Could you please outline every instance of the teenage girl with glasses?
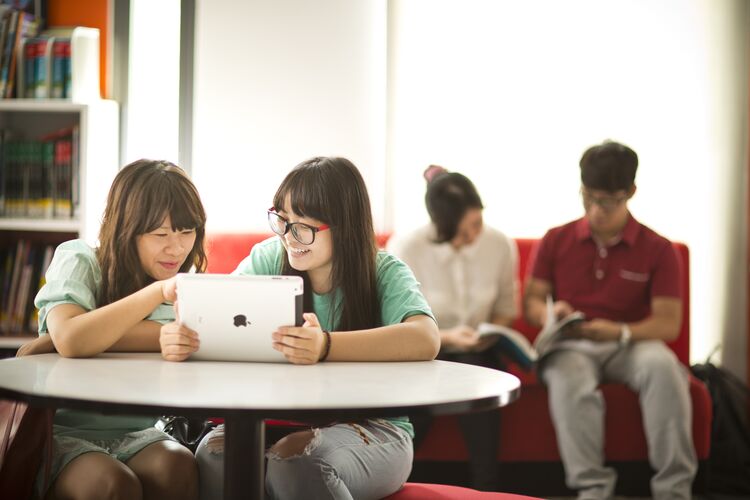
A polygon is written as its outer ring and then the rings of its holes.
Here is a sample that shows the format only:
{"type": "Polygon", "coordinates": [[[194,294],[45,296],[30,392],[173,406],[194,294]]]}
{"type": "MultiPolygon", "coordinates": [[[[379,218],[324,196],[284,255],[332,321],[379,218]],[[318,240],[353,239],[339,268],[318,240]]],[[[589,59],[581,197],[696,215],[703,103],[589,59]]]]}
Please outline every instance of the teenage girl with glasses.
{"type": "MultiPolygon", "coordinates": [[[[342,158],[313,158],[295,167],[282,183],[274,198],[274,208],[268,211],[270,227],[277,235],[255,246],[234,273],[246,275],[300,275],[305,281],[305,324],[301,327],[281,327],[272,334],[273,346],[294,364],[310,364],[326,361],[404,361],[433,360],[439,349],[438,330],[430,309],[408,267],[390,254],[377,250],[368,194],[360,173],[350,161],[342,158]]],[[[268,452],[266,491],[271,498],[359,499],[382,498],[398,490],[406,480],[411,470],[413,428],[406,417],[337,423],[292,433],[275,443],[268,452]]],[[[223,494],[223,429],[219,428],[202,440],[197,452],[200,470],[202,499],[221,498],[223,494]]]]}

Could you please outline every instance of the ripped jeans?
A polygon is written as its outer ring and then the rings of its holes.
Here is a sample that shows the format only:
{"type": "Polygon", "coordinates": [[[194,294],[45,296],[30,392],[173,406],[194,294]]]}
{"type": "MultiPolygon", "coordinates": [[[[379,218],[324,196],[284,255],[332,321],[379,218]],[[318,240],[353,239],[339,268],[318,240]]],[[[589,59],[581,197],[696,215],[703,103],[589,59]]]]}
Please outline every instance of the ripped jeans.
{"type": "MultiPolygon", "coordinates": [[[[406,481],[411,471],[413,456],[412,439],[407,433],[387,421],[375,419],[354,423],[339,423],[326,427],[314,429],[314,436],[302,454],[284,459],[270,452],[266,454],[267,458],[265,485],[267,497],[275,500],[290,499],[380,499],[397,491],[406,481]]],[[[202,440],[196,452],[200,476],[200,500],[223,499],[224,461],[223,452],[212,452],[206,445],[215,430],[202,440]]]]}

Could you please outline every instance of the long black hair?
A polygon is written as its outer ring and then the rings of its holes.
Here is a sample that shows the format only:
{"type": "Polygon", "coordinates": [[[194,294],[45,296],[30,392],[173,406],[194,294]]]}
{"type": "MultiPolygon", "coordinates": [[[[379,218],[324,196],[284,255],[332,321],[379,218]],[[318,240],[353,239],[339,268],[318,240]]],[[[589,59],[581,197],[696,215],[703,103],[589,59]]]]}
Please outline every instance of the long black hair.
{"type": "MultiPolygon", "coordinates": [[[[369,198],[364,180],[355,165],[345,158],[333,157],[315,157],[299,164],[289,173],[278,188],[273,201],[277,210],[290,210],[299,216],[312,218],[330,226],[333,246],[331,280],[331,293],[341,293],[341,302],[330,312],[335,317],[340,314],[339,324],[331,327],[343,331],[373,328],[381,325],[380,310],[377,291],[376,270],[377,248],[369,198]],[[291,206],[283,206],[288,195],[291,206]]],[[[283,257],[281,273],[287,275],[301,275],[305,283],[305,310],[312,311],[312,288],[306,272],[301,272],[291,268],[286,251],[283,257]]]]}

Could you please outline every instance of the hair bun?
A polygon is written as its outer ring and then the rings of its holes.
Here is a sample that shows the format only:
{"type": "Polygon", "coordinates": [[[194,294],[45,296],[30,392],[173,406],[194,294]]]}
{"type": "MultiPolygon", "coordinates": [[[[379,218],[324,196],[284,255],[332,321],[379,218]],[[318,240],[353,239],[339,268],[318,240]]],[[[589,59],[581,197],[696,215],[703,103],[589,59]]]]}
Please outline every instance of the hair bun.
{"type": "Polygon", "coordinates": [[[432,182],[435,178],[443,174],[448,173],[448,170],[441,166],[437,165],[431,165],[424,171],[423,175],[428,184],[432,182]]]}

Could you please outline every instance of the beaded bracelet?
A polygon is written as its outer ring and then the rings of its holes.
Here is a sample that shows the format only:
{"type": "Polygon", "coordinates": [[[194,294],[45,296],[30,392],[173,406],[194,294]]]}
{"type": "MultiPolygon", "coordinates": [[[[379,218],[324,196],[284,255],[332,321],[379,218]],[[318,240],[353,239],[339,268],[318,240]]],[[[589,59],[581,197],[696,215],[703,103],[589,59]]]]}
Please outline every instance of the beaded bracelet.
{"type": "Polygon", "coordinates": [[[326,330],[322,330],[325,335],[326,339],[326,344],[322,355],[319,360],[319,362],[325,361],[329,354],[331,345],[331,337],[330,332],[326,330]]]}

